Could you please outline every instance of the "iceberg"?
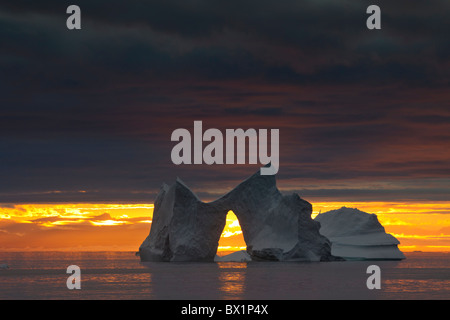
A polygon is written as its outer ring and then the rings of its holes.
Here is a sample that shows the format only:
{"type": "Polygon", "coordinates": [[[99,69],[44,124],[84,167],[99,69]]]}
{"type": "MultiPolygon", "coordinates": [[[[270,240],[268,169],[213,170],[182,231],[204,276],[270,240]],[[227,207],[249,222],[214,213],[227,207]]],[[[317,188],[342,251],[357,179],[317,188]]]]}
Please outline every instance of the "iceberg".
{"type": "Polygon", "coordinates": [[[144,240],[139,249],[140,261],[214,261],[220,237],[224,227],[228,211],[232,210],[238,218],[247,247],[247,252],[252,260],[291,261],[331,261],[340,259],[331,254],[331,242],[319,232],[320,223],[311,218],[312,205],[295,194],[282,195],[277,187],[274,175],[261,175],[259,169],[255,174],[242,182],[232,190],[217,200],[207,203],[201,201],[178,177],[172,185],[163,184],[155,201],[152,225],[148,237],[144,240]]]}
{"type": "Polygon", "coordinates": [[[251,257],[250,256],[246,251],[242,250],[241,251],[237,251],[224,256],[216,256],[214,260],[214,261],[219,262],[245,262],[252,261],[251,257]]]}
{"type": "Polygon", "coordinates": [[[174,184],[170,186],[163,184],[155,201],[152,225],[148,236],[141,245],[139,249],[139,254],[141,261],[212,261],[216,254],[219,239],[225,224],[226,209],[221,208],[213,204],[210,205],[202,202],[197,197],[178,177],[174,184]]]}
{"type": "Polygon", "coordinates": [[[384,228],[380,223],[376,215],[364,212],[357,209],[342,207],[343,208],[322,213],[316,216],[315,220],[321,223],[320,233],[328,238],[331,242],[331,253],[347,260],[398,260],[405,259],[404,255],[398,248],[399,241],[393,236],[385,232],[384,228]]]}

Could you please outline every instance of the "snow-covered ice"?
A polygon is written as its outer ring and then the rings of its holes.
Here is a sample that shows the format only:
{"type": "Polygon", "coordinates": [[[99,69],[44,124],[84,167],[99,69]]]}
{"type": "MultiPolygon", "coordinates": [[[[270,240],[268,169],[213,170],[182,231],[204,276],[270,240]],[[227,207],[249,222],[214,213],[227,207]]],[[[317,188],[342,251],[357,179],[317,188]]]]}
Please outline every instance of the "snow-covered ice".
{"type": "Polygon", "coordinates": [[[245,262],[252,261],[251,257],[250,256],[246,251],[242,250],[241,251],[237,251],[223,256],[216,256],[214,260],[214,261],[219,262],[245,262]]]}
{"type": "Polygon", "coordinates": [[[332,242],[332,254],[347,259],[376,259],[387,260],[392,259],[396,260],[406,258],[398,247],[399,241],[393,236],[385,232],[384,228],[380,223],[376,215],[364,212],[357,209],[342,207],[343,208],[322,213],[316,216],[315,220],[321,223],[320,233],[327,237],[332,242]]]}

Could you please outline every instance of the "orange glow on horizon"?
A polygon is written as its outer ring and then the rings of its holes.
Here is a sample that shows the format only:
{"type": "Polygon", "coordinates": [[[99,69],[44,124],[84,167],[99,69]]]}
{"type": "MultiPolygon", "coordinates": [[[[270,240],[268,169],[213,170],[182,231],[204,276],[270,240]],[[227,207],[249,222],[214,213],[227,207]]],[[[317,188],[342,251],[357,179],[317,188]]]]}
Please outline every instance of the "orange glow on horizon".
{"type": "Polygon", "coordinates": [[[234,212],[230,210],[227,214],[225,226],[220,239],[218,248],[219,256],[223,252],[229,251],[233,251],[246,250],[246,245],[239,222],[234,212]]]}
{"type": "MultiPolygon", "coordinates": [[[[153,204],[2,204],[0,208],[0,251],[55,250],[75,250],[79,251],[102,250],[117,250],[136,251],[149,232],[154,208],[153,204]]],[[[450,251],[450,202],[423,203],[399,202],[313,202],[313,218],[320,212],[324,212],[346,206],[370,213],[375,213],[387,232],[396,237],[401,243],[398,247],[403,251],[450,251]]],[[[234,213],[230,210],[219,244],[218,252],[245,250],[246,246],[239,223],[234,213]]]]}

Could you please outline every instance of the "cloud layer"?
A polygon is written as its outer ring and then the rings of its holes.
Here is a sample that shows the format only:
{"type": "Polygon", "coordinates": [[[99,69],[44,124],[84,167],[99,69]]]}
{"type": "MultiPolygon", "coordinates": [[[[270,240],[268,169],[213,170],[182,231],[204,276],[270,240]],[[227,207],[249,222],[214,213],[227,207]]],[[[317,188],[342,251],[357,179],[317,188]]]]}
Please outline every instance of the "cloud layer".
{"type": "Polygon", "coordinates": [[[450,190],[450,129],[449,91],[450,63],[449,19],[450,7],[449,1],[433,0],[412,6],[410,1],[378,1],[382,11],[382,30],[370,31],[365,28],[367,1],[245,1],[212,2],[208,1],[76,1],[82,11],[82,31],[66,30],[66,4],[55,0],[2,2],[0,8],[2,48],[0,52],[0,176],[0,202],[92,201],[146,202],[153,199],[162,181],[170,182],[178,175],[208,198],[221,193],[257,170],[260,166],[174,166],[170,160],[170,133],[177,128],[192,128],[193,120],[202,120],[206,128],[280,128],[280,187],[327,199],[408,199],[445,200],[450,190]]]}

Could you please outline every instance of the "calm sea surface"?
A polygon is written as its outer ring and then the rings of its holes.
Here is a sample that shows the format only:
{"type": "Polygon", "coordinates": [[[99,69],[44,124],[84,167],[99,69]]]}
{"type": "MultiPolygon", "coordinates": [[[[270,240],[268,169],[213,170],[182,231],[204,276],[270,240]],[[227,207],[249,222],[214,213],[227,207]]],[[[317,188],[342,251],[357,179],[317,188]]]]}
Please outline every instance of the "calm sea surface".
{"type": "Polygon", "coordinates": [[[450,253],[406,253],[407,259],[400,261],[357,261],[310,263],[282,262],[259,262],[241,263],[233,262],[211,263],[143,263],[131,252],[0,252],[0,264],[7,264],[10,269],[0,269],[0,299],[167,299],[261,299],[265,300],[318,299],[450,299],[450,253]],[[66,272],[69,265],[78,265],[81,270],[81,290],[69,290],[65,284],[69,276],[66,272]],[[366,285],[367,278],[371,275],[366,273],[368,265],[378,265],[381,270],[381,289],[369,290],[366,285]]]}

